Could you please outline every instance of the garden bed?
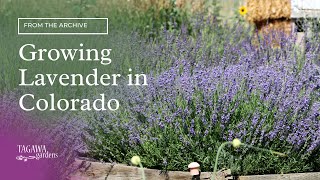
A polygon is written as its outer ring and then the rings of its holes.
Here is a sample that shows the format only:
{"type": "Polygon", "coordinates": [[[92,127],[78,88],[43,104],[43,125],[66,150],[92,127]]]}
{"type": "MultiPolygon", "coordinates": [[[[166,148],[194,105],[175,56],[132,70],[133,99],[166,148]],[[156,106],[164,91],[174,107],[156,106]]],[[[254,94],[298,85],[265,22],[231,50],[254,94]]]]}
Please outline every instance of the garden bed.
{"type": "MultiPolygon", "coordinates": [[[[69,180],[108,180],[106,179],[115,180],[137,180],[141,179],[141,170],[137,167],[124,165],[122,164],[116,164],[96,162],[77,159],[74,165],[80,168],[72,176],[70,176],[69,180]]],[[[232,177],[233,179],[242,180],[284,180],[282,179],[291,180],[320,180],[320,175],[319,171],[314,173],[305,173],[283,174],[261,175],[232,177]]],[[[145,169],[146,180],[187,180],[193,178],[188,172],[178,171],[174,171],[164,172],[159,170],[149,169],[145,169]]],[[[210,179],[211,172],[202,172],[201,175],[201,179],[210,179]]]]}

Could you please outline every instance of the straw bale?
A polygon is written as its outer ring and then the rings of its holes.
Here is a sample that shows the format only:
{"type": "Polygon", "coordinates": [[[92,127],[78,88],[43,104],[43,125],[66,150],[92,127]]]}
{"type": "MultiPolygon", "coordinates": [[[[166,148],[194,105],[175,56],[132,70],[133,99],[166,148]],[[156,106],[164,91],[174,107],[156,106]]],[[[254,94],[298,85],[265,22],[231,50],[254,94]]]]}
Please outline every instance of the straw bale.
{"type": "Polygon", "coordinates": [[[248,9],[248,12],[247,17],[250,22],[261,22],[267,20],[278,19],[285,18],[289,19],[291,16],[291,0],[246,0],[246,5],[248,9]]]}
{"type": "MultiPolygon", "coordinates": [[[[292,21],[287,19],[282,18],[282,19],[271,20],[265,21],[255,22],[258,33],[258,35],[264,39],[268,40],[272,47],[277,47],[280,45],[280,41],[283,37],[291,35],[293,29],[292,28],[292,21]]],[[[255,42],[257,40],[256,38],[255,42]]]]}
{"type": "Polygon", "coordinates": [[[276,33],[283,33],[287,35],[290,35],[292,31],[292,21],[287,19],[274,19],[276,20],[272,20],[266,21],[256,22],[256,27],[257,25],[258,32],[265,34],[276,33]]]}

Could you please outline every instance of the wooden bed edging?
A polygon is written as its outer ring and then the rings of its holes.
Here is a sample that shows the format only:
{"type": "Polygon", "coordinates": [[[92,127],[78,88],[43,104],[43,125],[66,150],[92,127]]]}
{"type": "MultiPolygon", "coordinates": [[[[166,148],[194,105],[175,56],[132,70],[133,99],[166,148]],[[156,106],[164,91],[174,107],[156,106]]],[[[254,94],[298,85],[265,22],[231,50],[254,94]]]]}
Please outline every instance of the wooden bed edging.
{"type": "Polygon", "coordinates": [[[264,175],[246,176],[241,176],[240,175],[239,180],[320,180],[320,174],[319,172],[316,172],[312,173],[301,173],[283,174],[278,174],[264,175]]]}
{"type": "MultiPolygon", "coordinates": [[[[132,166],[128,166],[121,164],[116,164],[106,163],[94,162],[83,160],[78,160],[73,164],[77,167],[80,167],[78,171],[70,176],[68,180],[141,180],[141,172],[139,168],[132,166]]],[[[316,172],[314,173],[302,173],[286,174],[264,175],[242,176],[238,177],[234,177],[234,179],[239,180],[320,180],[320,172],[316,172]]],[[[192,176],[188,172],[178,171],[170,171],[166,173],[162,173],[160,170],[148,169],[144,169],[145,174],[147,180],[191,180],[192,176]]],[[[210,179],[211,172],[201,172],[201,180],[210,179]]]]}

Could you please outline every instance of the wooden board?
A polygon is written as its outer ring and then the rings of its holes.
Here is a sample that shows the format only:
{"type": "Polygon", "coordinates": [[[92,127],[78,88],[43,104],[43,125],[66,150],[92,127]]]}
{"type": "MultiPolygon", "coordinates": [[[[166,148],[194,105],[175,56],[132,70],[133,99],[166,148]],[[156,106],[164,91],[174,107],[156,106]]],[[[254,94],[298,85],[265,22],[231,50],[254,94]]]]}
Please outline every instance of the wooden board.
{"type": "Polygon", "coordinates": [[[320,0],[292,0],[291,5],[292,9],[291,18],[320,18],[320,0]]]}
{"type": "MultiPolygon", "coordinates": [[[[86,161],[77,160],[75,164],[77,166],[81,165],[79,171],[72,175],[68,180],[141,180],[141,172],[140,168],[132,166],[128,166],[120,164],[113,165],[109,163],[92,162],[86,161]]],[[[191,180],[192,177],[189,172],[183,172],[177,171],[165,173],[158,170],[148,169],[144,169],[145,175],[147,180],[165,180],[169,179],[180,180],[191,180]]],[[[201,173],[201,179],[210,179],[210,173],[201,173]]]]}
{"type": "Polygon", "coordinates": [[[298,7],[298,8],[306,10],[320,10],[320,1],[318,0],[293,0],[293,3],[297,2],[296,3],[298,7]]]}
{"type": "Polygon", "coordinates": [[[274,175],[268,175],[250,176],[240,176],[238,180],[320,180],[320,173],[295,173],[297,174],[292,174],[274,175]]]}
{"type": "MultiPolygon", "coordinates": [[[[80,160],[76,160],[73,166],[80,167],[78,171],[68,178],[68,180],[141,180],[141,170],[137,167],[123,165],[119,164],[115,164],[95,162],[80,160]]],[[[245,176],[236,177],[237,180],[320,180],[320,173],[295,173],[297,174],[269,175],[245,176]]],[[[166,173],[159,170],[149,169],[144,170],[147,180],[191,180],[192,176],[188,172],[176,171],[170,171],[166,173]]],[[[201,175],[201,180],[209,180],[212,173],[210,172],[202,172],[201,175]]],[[[226,180],[224,179],[218,178],[215,180],[226,180]]]]}

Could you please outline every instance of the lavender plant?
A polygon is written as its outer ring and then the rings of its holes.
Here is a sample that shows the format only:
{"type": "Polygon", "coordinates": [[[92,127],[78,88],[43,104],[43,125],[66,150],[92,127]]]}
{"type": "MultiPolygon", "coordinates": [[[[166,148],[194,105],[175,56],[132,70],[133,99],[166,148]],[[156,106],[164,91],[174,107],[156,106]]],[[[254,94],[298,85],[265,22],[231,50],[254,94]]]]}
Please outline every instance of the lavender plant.
{"type": "MultiPolygon", "coordinates": [[[[202,162],[202,171],[212,171],[215,160],[214,156],[220,144],[238,137],[246,144],[281,152],[289,155],[284,158],[271,157],[261,152],[250,149],[243,151],[223,152],[228,159],[219,159],[220,167],[231,167],[235,173],[244,174],[278,173],[315,171],[319,170],[318,157],[320,141],[319,136],[320,84],[318,67],[313,63],[319,57],[315,50],[319,48],[319,44],[310,42],[306,51],[306,57],[301,56],[294,43],[294,37],[287,38],[283,37],[280,43],[281,48],[273,48],[269,46],[268,38],[261,40],[260,45],[252,45],[252,36],[245,35],[248,30],[240,27],[230,28],[222,33],[219,26],[215,26],[209,22],[196,24],[199,30],[194,37],[186,36],[183,28],[178,36],[165,31],[160,41],[153,44],[154,50],[147,55],[159,61],[150,61],[156,69],[149,74],[149,87],[127,88],[118,94],[122,102],[122,109],[114,113],[97,113],[88,130],[92,139],[88,142],[89,156],[106,161],[127,162],[133,155],[138,154],[144,157],[143,164],[147,167],[168,170],[184,170],[188,162],[197,161],[202,162]]],[[[319,42],[315,38],[313,42],[319,42]]]]}

